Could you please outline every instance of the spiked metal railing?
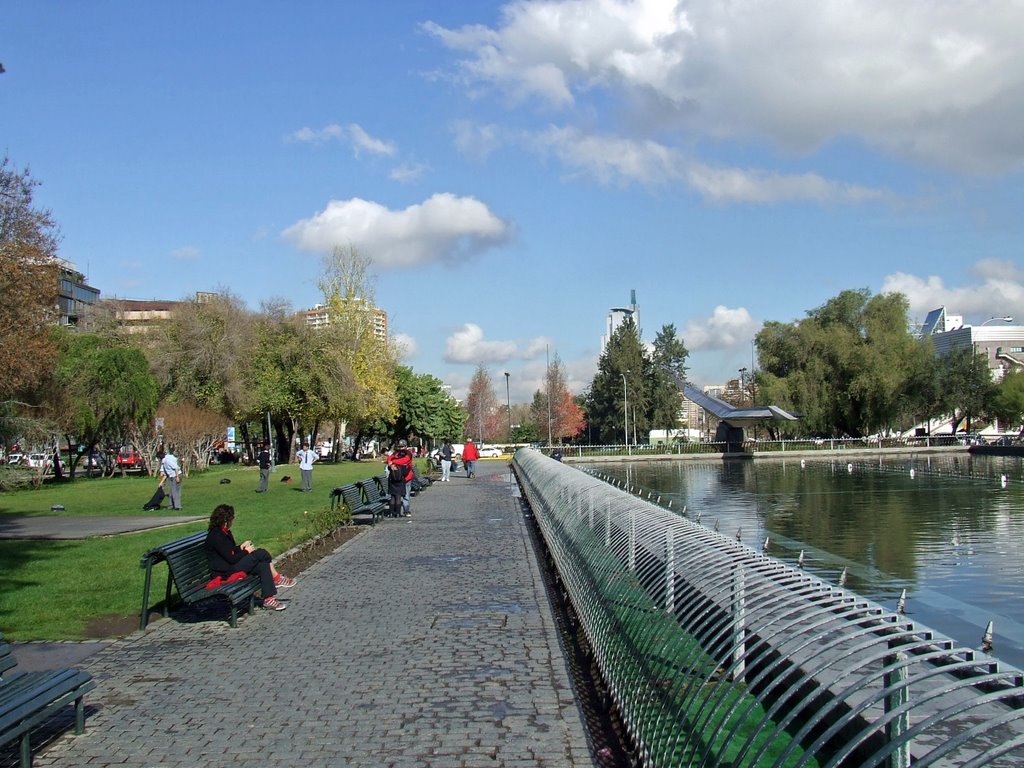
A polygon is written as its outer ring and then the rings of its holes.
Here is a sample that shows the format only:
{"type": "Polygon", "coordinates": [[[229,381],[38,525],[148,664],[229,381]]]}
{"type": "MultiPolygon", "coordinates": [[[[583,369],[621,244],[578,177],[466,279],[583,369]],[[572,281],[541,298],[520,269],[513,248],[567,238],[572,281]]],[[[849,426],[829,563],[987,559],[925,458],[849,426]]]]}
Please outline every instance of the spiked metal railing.
{"type": "Polygon", "coordinates": [[[1001,766],[1021,765],[1024,758],[1024,673],[851,593],[534,451],[525,448],[515,454],[514,469],[641,765],[649,766],[1001,766]]]}

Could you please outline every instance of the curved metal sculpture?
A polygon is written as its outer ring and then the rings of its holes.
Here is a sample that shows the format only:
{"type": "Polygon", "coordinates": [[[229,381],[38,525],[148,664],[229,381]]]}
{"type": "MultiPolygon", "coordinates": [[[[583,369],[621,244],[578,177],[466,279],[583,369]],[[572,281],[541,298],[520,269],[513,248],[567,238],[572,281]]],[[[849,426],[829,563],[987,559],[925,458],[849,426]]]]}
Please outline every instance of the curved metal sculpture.
{"type": "Polygon", "coordinates": [[[1024,760],[1024,673],[845,590],[753,550],[735,540],[525,448],[513,459],[516,473],[640,763],[647,766],[1012,766],[1024,760]]]}

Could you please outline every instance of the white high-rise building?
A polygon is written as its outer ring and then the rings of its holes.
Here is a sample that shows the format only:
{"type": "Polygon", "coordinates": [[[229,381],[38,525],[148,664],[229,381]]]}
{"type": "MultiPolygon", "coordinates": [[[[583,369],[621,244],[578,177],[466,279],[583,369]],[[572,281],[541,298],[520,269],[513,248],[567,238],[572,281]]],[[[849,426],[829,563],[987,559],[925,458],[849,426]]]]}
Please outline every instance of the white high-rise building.
{"type": "Polygon", "coordinates": [[[637,329],[638,336],[641,331],[639,317],[639,307],[636,300],[636,290],[631,288],[631,301],[630,305],[623,307],[614,307],[609,309],[606,321],[606,330],[601,339],[601,352],[603,353],[611,337],[615,331],[626,319],[631,317],[637,329]]]}

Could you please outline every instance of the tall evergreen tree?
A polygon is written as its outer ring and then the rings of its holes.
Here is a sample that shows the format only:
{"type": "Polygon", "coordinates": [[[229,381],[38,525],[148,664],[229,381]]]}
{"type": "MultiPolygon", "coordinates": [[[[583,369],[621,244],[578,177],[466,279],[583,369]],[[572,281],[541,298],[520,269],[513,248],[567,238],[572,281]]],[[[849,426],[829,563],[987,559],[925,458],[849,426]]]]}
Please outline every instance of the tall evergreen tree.
{"type": "Polygon", "coordinates": [[[605,443],[622,443],[624,439],[625,416],[628,416],[629,442],[634,443],[634,436],[643,439],[649,431],[650,386],[652,363],[639,338],[636,326],[631,317],[627,318],[612,334],[598,362],[598,369],[592,382],[587,403],[586,414],[595,438],[605,443]],[[623,413],[628,403],[628,414],[623,413]]]}
{"type": "Polygon", "coordinates": [[[682,338],[678,337],[674,324],[665,324],[657,334],[654,341],[651,390],[652,412],[652,423],[656,429],[664,429],[668,433],[678,428],[680,411],[682,404],[682,388],[686,380],[686,362],[689,353],[682,338]]]}

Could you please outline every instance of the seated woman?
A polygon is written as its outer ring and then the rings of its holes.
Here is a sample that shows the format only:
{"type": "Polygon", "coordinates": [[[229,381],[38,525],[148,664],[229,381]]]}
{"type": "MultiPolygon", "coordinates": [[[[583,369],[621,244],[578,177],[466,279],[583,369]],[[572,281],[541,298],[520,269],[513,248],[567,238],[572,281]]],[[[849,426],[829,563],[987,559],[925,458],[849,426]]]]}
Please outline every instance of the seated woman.
{"type": "Polygon", "coordinates": [[[220,504],[212,513],[205,543],[205,549],[211,571],[215,575],[226,577],[240,571],[250,574],[256,573],[261,581],[262,607],[280,611],[288,607],[275,597],[278,589],[289,588],[295,585],[295,580],[279,574],[273,566],[271,556],[267,550],[255,548],[250,540],[237,545],[230,530],[235,516],[232,505],[220,504]]]}

